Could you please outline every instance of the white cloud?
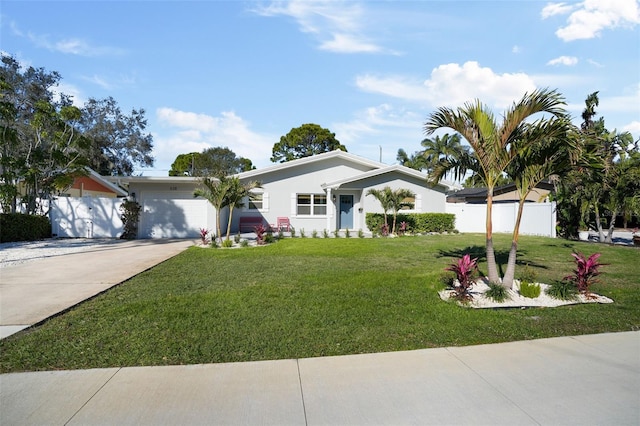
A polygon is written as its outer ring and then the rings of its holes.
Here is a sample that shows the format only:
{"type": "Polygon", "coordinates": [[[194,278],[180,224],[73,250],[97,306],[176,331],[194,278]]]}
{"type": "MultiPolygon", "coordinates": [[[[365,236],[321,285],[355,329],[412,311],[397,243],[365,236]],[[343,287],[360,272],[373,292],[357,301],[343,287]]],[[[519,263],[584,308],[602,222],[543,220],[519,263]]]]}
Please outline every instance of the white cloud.
{"type": "Polygon", "coordinates": [[[588,59],[587,62],[592,65],[599,68],[603,68],[604,66],[604,65],[592,59],[588,59]]]}
{"type": "Polygon", "coordinates": [[[542,13],[543,19],[548,17],[571,12],[567,20],[567,25],[557,30],[556,35],[565,42],[582,39],[590,39],[600,36],[603,29],[612,29],[620,27],[633,27],[640,22],[640,8],[637,0],[586,0],[573,6],[569,6],[563,3],[549,4],[543,8],[542,13]]]}
{"type": "Polygon", "coordinates": [[[61,82],[53,90],[54,95],[59,99],[61,93],[66,95],[71,96],[73,105],[79,108],[82,108],[87,100],[84,96],[81,90],[74,85],[61,82]]]}
{"type": "Polygon", "coordinates": [[[551,60],[547,62],[547,65],[561,65],[572,66],[577,64],[578,62],[578,58],[571,56],[561,56],[559,57],[551,60]]]}
{"type": "Polygon", "coordinates": [[[622,127],[622,131],[626,131],[631,133],[635,135],[640,135],[640,121],[636,120],[635,120],[630,123],[622,127]]]}
{"type": "Polygon", "coordinates": [[[512,48],[512,53],[517,54],[521,53],[522,50],[520,46],[516,45],[515,44],[512,48]]]}
{"type": "Polygon", "coordinates": [[[265,17],[282,16],[287,16],[294,19],[302,32],[314,35],[320,41],[319,48],[321,49],[338,53],[394,53],[370,41],[362,27],[362,23],[367,21],[363,7],[357,2],[338,0],[309,1],[301,0],[292,0],[285,2],[273,2],[268,6],[256,8],[252,11],[265,17]]]}
{"type": "Polygon", "coordinates": [[[399,76],[378,77],[367,74],[356,78],[356,85],[362,90],[369,92],[382,94],[406,100],[427,103],[434,107],[445,106],[455,107],[461,106],[466,102],[479,99],[484,103],[493,107],[504,108],[521,98],[527,92],[531,92],[537,88],[532,77],[524,73],[508,73],[498,74],[487,67],[481,67],[476,61],[470,61],[460,65],[455,63],[440,65],[432,71],[430,78],[422,83],[405,77],[399,76]]]}
{"type": "Polygon", "coordinates": [[[256,133],[250,129],[250,124],[237,115],[233,111],[223,112],[218,117],[168,108],[159,108],[156,112],[157,119],[161,127],[168,128],[168,131],[154,134],[154,156],[159,167],[168,169],[179,153],[199,152],[208,147],[227,147],[239,156],[251,159],[256,166],[265,166],[271,154],[271,150],[277,138],[256,133]]]}
{"type": "Polygon", "coordinates": [[[553,16],[567,13],[574,9],[574,6],[563,3],[548,3],[542,10],[541,15],[543,19],[553,16]]]}

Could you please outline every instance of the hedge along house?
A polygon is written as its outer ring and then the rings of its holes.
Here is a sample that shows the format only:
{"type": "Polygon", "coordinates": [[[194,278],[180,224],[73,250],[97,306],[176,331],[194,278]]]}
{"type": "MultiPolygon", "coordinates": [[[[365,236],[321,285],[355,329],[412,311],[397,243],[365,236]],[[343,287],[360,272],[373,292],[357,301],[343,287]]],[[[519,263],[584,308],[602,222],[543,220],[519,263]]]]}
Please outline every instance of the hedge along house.
{"type": "Polygon", "coordinates": [[[254,201],[246,200],[244,208],[235,210],[233,215],[232,230],[236,232],[248,230],[241,228],[241,224],[254,224],[261,220],[264,225],[277,225],[279,218],[286,218],[292,227],[310,234],[314,231],[359,230],[370,232],[365,221],[366,213],[383,213],[382,207],[377,199],[367,193],[370,188],[381,189],[385,187],[409,189],[415,193],[414,208],[403,213],[445,213],[446,194],[449,187],[442,184],[432,185],[427,182],[427,176],[415,170],[397,165],[391,166],[337,150],[279,164],[261,169],[244,172],[237,175],[242,182],[259,181],[263,187],[254,191],[254,201]]]}
{"type": "Polygon", "coordinates": [[[108,177],[111,181],[123,187],[127,188],[130,199],[139,203],[141,207],[138,229],[138,238],[199,238],[201,227],[211,230],[215,229],[215,209],[206,199],[194,197],[194,191],[200,184],[200,179],[193,177],[108,177]]]}

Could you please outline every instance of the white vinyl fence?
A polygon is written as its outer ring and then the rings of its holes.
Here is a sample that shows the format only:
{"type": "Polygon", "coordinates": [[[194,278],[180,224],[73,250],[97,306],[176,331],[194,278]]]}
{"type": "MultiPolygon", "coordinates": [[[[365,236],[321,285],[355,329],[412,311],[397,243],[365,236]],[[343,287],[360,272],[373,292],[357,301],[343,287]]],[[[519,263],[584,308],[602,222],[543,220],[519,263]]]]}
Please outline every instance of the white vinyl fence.
{"type": "Polygon", "coordinates": [[[53,236],[75,238],[119,238],[123,231],[123,224],[120,217],[121,213],[119,208],[124,199],[119,198],[93,198],[59,197],[51,202],[50,217],[53,236]]]}
{"type": "MultiPolygon", "coordinates": [[[[520,228],[520,235],[532,235],[556,237],[556,203],[525,203],[520,228]]],[[[455,228],[461,232],[480,233],[486,232],[486,204],[446,203],[445,212],[455,214],[455,228]]],[[[512,233],[514,228],[518,207],[518,203],[493,203],[493,232],[500,233],[512,233]]]]}

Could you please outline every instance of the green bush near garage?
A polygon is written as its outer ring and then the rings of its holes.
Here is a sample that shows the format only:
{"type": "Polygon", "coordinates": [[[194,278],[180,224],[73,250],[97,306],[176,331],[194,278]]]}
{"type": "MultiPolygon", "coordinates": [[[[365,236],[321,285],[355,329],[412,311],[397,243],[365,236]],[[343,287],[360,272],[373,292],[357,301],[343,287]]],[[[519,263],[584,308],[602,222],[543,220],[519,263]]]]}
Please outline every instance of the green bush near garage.
{"type": "Polygon", "coordinates": [[[0,216],[0,242],[33,241],[51,237],[51,224],[49,218],[45,216],[35,215],[29,215],[18,213],[2,213],[0,216]]]}

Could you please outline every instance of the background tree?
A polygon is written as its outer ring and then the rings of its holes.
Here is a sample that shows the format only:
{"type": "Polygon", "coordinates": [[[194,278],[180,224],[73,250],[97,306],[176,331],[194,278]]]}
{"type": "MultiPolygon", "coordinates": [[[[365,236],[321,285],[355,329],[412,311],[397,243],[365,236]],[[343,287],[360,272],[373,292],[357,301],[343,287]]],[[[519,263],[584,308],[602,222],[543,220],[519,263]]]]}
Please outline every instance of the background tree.
{"type": "Polygon", "coordinates": [[[110,97],[103,99],[90,98],[83,107],[81,124],[83,133],[91,142],[87,157],[91,168],[102,175],[117,175],[128,176],[133,174],[135,166],[149,167],[153,166],[154,160],[151,154],[153,147],[153,139],[151,134],[145,132],[147,125],[144,109],[132,109],[129,115],[123,114],[115,99],[110,97]]]}
{"type": "Polygon", "coordinates": [[[233,151],[226,147],[215,147],[205,149],[200,153],[191,153],[178,155],[173,163],[169,172],[169,176],[213,176],[218,177],[231,175],[254,169],[255,169],[250,159],[237,156],[233,151]]]}
{"type": "MultiPolygon", "coordinates": [[[[464,154],[459,158],[442,159],[437,165],[431,177],[433,182],[438,182],[451,169],[457,179],[464,176],[467,170],[472,170],[479,175],[487,187],[486,248],[488,278],[490,282],[499,283],[499,279],[493,244],[492,215],[493,191],[497,182],[516,155],[518,148],[525,148],[526,144],[517,143],[528,130],[526,120],[535,114],[544,112],[563,119],[566,114],[562,106],[564,102],[560,94],[544,88],[524,95],[522,99],[514,104],[504,113],[502,121],[499,125],[490,109],[478,100],[455,109],[442,107],[429,116],[425,124],[425,132],[429,135],[441,128],[450,128],[460,133],[468,142],[472,150],[470,154],[464,154]]],[[[536,142],[537,138],[526,138],[527,144],[536,142]]],[[[544,119],[538,119],[537,124],[544,125],[544,119]]]]}
{"type": "Polygon", "coordinates": [[[2,54],[2,67],[0,71],[2,144],[0,162],[2,169],[2,182],[0,182],[0,195],[5,211],[16,212],[19,182],[24,193],[21,198],[27,213],[35,213],[38,209],[36,202],[37,198],[47,198],[55,191],[67,187],[74,176],[85,172],[87,141],[78,129],[80,110],[72,105],[69,97],[64,95],[54,96],[53,90],[60,80],[60,74],[39,68],[30,67],[23,70],[15,59],[2,54]]]}
{"type": "Polygon", "coordinates": [[[589,228],[597,230],[600,242],[611,242],[616,219],[619,214],[628,218],[638,213],[637,203],[638,183],[633,177],[639,175],[637,158],[638,154],[638,143],[634,141],[629,133],[610,132],[606,129],[603,116],[595,120],[598,103],[598,91],[587,96],[582,116],[583,121],[576,136],[584,147],[600,161],[580,165],[559,181],[555,196],[558,207],[561,235],[574,238],[579,228],[585,229],[589,228]]]}
{"type": "Polygon", "coordinates": [[[281,163],[292,160],[332,151],[338,149],[346,152],[347,148],[335,138],[335,134],[324,128],[316,124],[304,124],[301,126],[293,129],[286,135],[281,137],[279,142],[273,145],[271,161],[281,163]]]}
{"type": "MultiPolygon", "coordinates": [[[[421,152],[425,162],[428,173],[431,173],[438,162],[442,160],[447,161],[447,160],[461,157],[464,153],[468,151],[468,147],[461,145],[461,136],[457,133],[452,135],[445,133],[444,135],[433,138],[426,138],[420,143],[424,149],[421,152]]],[[[446,178],[446,172],[444,176],[446,178]]]]}
{"type": "Polygon", "coordinates": [[[396,159],[400,165],[417,170],[421,171],[427,167],[425,159],[421,151],[414,152],[410,157],[404,149],[399,149],[397,153],[396,159]]]}

